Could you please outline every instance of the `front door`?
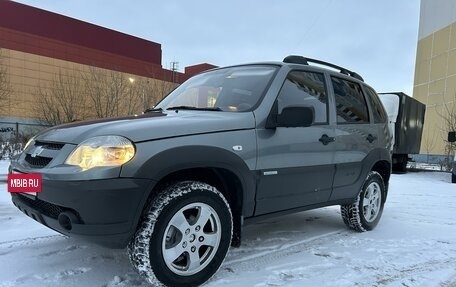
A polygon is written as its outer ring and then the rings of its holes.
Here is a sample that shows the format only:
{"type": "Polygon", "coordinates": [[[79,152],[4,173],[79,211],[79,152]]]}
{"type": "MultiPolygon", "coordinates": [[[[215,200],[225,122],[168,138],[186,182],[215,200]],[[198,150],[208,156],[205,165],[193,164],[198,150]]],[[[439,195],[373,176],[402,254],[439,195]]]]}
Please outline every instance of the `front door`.
{"type": "Polygon", "coordinates": [[[257,170],[259,174],[257,189],[256,206],[255,215],[258,215],[315,204],[327,201],[331,193],[335,169],[334,162],[334,147],[335,127],[329,124],[328,113],[328,97],[323,74],[306,71],[290,71],[277,99],[279,115],[284,107],[293,106],[307,106],[313,108],[315,116],[313,125],[309,127],[279,127],[275,129],[261,129],[257,130],[258,155],[257,170]]]}

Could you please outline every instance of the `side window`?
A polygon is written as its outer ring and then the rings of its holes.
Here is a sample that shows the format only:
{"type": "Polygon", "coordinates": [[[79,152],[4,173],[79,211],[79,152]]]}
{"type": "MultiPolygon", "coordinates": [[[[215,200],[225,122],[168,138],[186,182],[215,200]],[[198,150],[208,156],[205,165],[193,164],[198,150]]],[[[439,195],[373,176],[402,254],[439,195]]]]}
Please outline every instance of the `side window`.
{"type": "Polygon", "coordinates": [[[378,96],[374,90],[369,87],[365,86],[364,87],[364,88],[370,100],[373,110],[373,114],[374,122],[377,123],[385,123],[387,119],[387,116],[382,104],[378,96]]]}
{"type": "Polygon", "coordinates": [[[313,107],[315,114],[314,123],[319,124],[326,123],[328,122],[327,111],[328,100],[325,85],[324,75],[320,73],[307,72],[303,71],[293,71],[288,74],[287,78],[282,87],[278,97],[278,105],[279,113],[281,113],[282,109],[288,106],[302,106],[313,107]]]}
{"type": "Polygon", "coordinates": [[[335,77],[331,77],[332,85],[333,85],[336,105],[337,117],[337,123],[369,123],[369,118],[368,111],[365,99],[362,92],[361,87],[359,84],[349,81],[335,77]]]}

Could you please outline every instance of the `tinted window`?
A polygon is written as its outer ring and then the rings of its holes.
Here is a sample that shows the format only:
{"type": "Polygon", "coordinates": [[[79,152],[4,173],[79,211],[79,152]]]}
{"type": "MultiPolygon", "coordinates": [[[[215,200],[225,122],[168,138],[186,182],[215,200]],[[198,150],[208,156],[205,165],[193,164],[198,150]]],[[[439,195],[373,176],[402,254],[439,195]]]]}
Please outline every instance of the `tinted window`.
{"type": "Polygon", "coordinates": [[[369,122],[368,110],[365,99],[362,92],[360,84],[334,77],[331,77],[332,83],[334,90],[336,104],[337,118],[337,123],[364,123],[369,122]]]}
{"type": "Polygon", "coordinates": [[[282,88],[278,97],[278,103],[279,113],[281,113],[282,109],[288,106],[302,106],[313,107],[315,114],[314,123],[327,123],[327,105],[328,101],[325,87],[323,74],[300,71],[291,71],[288,75],[286,80],[282,87],[282,88]]]}
{"type": "Polygon", "coordinates": [[[375,123],[385,123],[387,118],[385,111],[382,104],[374,90],[366,86],[364,86],[366,92],[370,101],[371,105],[373,109],[372,114],[373,112],[373,118],[375,123]]]}

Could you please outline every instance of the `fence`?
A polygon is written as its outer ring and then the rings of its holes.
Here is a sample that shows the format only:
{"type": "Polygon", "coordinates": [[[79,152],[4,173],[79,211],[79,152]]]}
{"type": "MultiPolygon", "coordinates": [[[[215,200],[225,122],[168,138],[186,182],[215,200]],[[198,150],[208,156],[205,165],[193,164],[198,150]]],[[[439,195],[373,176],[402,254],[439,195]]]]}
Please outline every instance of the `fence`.
{"type": "Polygon", "coordinates": [[[16,122],[8,121],[0,121],[0,138],[4,141],[9,141],[13,140],[17,142],[20,140],[20,137],[24,137],[29,138],[43,129],[44,129],[50,126],[38,123],[28,122],[24,122],[14,121],[16,122]]]}
{"type": "Polygon", "coordinates": [[[27,120],[22,121],[24,122],[16,121],[9,121],[0,121],[0,159],[7,159],[12,157],[20,152],[25,144],[30,138],[41,130],[50,126],[45,125],[34,122],[26,122],[27,120]]]}

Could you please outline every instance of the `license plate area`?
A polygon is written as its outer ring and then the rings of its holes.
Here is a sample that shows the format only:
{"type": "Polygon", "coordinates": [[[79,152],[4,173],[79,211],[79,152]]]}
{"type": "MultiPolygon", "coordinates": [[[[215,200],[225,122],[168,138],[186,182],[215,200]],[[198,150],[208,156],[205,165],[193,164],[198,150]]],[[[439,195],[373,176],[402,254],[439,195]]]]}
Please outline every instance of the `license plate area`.
{"type": "Polygon", "coordinates": [[[30,198],[35,199],[37,195],[37,193],[41,192],[42,184],[42,174],[33,174],[23,173],[16,170],[12,170],[12,171],[8,176],[8,192],[13,193],[20,193],[30,198]]]}

